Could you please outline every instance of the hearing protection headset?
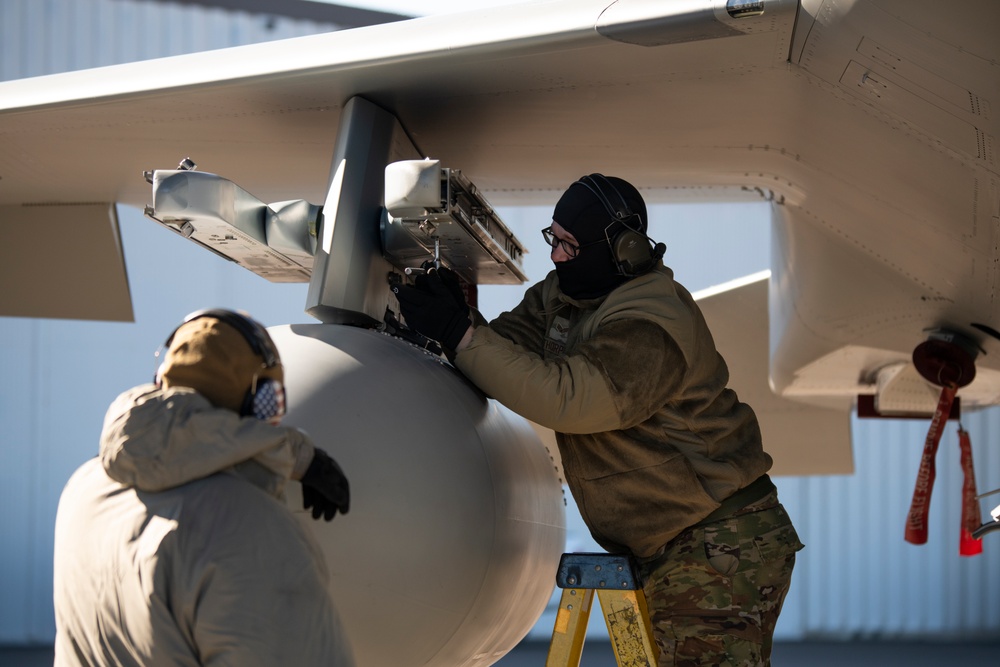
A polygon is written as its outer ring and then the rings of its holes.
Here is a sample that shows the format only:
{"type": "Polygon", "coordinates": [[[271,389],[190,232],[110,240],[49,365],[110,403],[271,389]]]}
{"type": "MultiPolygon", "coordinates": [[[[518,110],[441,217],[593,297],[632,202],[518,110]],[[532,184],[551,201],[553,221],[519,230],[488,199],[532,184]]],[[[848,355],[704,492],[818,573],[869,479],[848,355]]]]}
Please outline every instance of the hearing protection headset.
{"type": "MultiPolygon", "coordinates": [[[[206,309],[190,313],[179,326],[174,329],[163,344],[162,349],[169,349],[178,330],[186,324],[199,318],[211,318],[219,320],[237,331],[249,345],[253,353],[263,359],[263,369],[271,369],[281,364],[278,353],[264,327],[249,317],[238,312],[224,309],[206,309]]],[[[260,378],[255,375],[242,402],[239,413],[242,416],[253,416],[264,421],[277,422],[285,413],[284,389],[281,382],[270,378],[260,378]]],[[[155,384],[160,385],[159,371],[155,379],[155,384]]]]}
{"type": "Polygon", "coordinates": [[[604,231],[611,250],[613,259],[620,274],[630,278],[641,275],[651,270],[665,253],[666,248],[665,244],[656,242],[642,232],[642,220],[640,215],[631,210],[624,197],[608,178],[600,174],[592,174],[581,178],[576,182],[585,187],[595,195],[605,208],[612,221],[604,231]]]}

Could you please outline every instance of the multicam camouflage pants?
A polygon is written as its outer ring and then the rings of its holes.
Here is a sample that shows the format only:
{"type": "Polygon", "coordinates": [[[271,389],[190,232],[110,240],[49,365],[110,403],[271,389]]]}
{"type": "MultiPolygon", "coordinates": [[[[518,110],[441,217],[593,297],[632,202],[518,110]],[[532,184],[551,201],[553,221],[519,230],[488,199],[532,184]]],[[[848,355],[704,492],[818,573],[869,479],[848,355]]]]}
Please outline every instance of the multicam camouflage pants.
{"type": "Polygon", "coordinates": [[[774,628],[790,583],[796,552],[803,547],[787,514],[773,491],[760,500],[721,520],[687,529],[668,544],[664,555],[640,566],[655,640],[660,652],[659,667],[681,667],[697,665],[728,666],[750,666],[769,665],[774,628]]]}

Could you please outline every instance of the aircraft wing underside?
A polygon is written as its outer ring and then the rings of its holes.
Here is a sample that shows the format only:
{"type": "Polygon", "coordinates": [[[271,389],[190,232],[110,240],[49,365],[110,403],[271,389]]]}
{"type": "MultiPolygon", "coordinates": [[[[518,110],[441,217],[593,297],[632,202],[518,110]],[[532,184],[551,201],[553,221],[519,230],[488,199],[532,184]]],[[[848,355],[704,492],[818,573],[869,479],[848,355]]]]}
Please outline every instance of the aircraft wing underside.
{"type": "Polygon", "coordinates": [[[4,296],[0,308],[7,315],[130,319],[131,312],[112,203],[143,207],[150,198],[143,170],[170,169],[188,155],[205,171],[223,175],[265,202],[299,198],[322,205],[335,165],[330,165],[342,112],[350,98],[361,97],[394,115],[418,152],[467,173],[495,206],[552,203],[567,183],[590,171],[613,173],[636,183],[650,202],[747,196],[771,201],[775,214],[769,297],[768,376],[778,395],[814,402],[851,402],[857,393],[872,392],[935,328],[960,333],[976,350],[977,379],[963,391],[967,405],[999,403],[1000,174],[996,152],[1000,98],[999,5],[984,0],[950,5],[905,0],[702,2],[572,1],[531,3],[0,84],[0,226],[9,240],[0,251],[5,284],[18,284],[17,297],[4,296]],[[85,238],[104,275],[67,260],[48,267],[48,280],[33,280],[45,249],[85,238]],[[59,284],[84,274],[93,279],[80,290],[117,294],[105,313],[79,297],[58,299],[59,284]]]}

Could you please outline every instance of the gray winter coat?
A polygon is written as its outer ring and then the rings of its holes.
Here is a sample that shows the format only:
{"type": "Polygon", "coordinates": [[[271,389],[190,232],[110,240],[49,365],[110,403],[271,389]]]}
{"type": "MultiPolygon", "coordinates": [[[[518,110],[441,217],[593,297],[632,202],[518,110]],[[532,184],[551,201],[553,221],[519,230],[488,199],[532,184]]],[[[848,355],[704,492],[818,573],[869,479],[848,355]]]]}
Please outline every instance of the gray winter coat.
{"type": "Polygon", "coordinates": [[[83,464],[67,483],[60,500],[55,530],[54,593],[57,632],[55,665],[231,666],[314,665],[354,665],[329,590],[325,559],[307,526],[286,507],[282,494],[286,479],[300,477],[314,454],[308,436],[294,429],[274,426],[215,407],[195,391],[177,388],[162,390],[148,384],[125,393],[109,409],[102,434],[100,456],[83,464]]]}

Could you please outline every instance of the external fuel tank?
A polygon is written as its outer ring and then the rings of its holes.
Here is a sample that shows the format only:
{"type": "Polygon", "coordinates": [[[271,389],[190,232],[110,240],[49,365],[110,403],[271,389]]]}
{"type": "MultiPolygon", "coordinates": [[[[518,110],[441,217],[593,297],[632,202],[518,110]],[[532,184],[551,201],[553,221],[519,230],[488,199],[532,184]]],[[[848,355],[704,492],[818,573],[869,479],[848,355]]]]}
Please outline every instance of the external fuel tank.
{"type": "MultiPolygon", "coordinates": [[[[520,641],[539,617],[551,595],[565,536],[565,499],[553,460],[528,423],[481,393],[445,360],[401,339],[371,329],[335,324],[293,324],[269,329],[285,366],[288,412],[284,423],[304,429],[341,464],[351,484],[351,511],[329,523],[301,514],[320,542],[331,576],[331,590],[360,667],[392,665],[457,667],[493,664],[520,641]]],[[[288,501],[297,510],[302,507],[299,486],[290,484],[288,501]]]]}

